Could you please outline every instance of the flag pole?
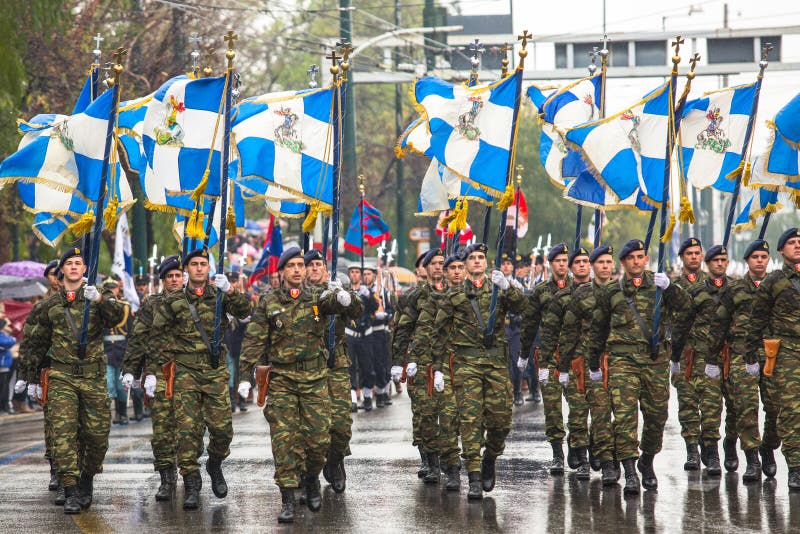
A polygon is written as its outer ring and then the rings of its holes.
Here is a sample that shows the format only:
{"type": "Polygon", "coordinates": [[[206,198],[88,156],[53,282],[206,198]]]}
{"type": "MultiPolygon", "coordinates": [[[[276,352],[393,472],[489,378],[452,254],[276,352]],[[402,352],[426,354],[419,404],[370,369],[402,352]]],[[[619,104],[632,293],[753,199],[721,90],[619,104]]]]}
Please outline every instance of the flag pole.
{"type": "Polygon", "coordinates": [[[517,173],[516,177],[515,200],[515,216],[514,229],[512,253],[513,262],[516,262],[518,247],[519,212],[520,208],[522,174],[524,167],[520,164],[516,166],[517,173]]]}
{"type": "MultiPolygon", "coordinates": [[[[722,245],[727,247],[729,241],[743,175],[746,171],[745,169],[750,164],[744,162],[747,159],[752,139],[753,127],[756,117],[762,83],[765,71],[768,65],[768,55],[774,48],[771,43],[765,43],[761,51],[761,57],[752,107],[745,134],[745,138],[742,151],[742,163],[736,172],[734,188],[727,217],[724,236],[722,245]]],[[[769,220],[765,216],[765,223],[769,220]]],[[[763,230],[766,230],[765,224],[763,230]]]]}
{"type": "Polygon", "coordinates": [[[764,239],[771,215],[771,212],[767,212],[764,217],[763,220],[759,234],[758,240],[759,239],[764,239]]]}
{"type": "MultiPolygon", "coordinates": [[[[602,49],[597,52],[592,52],[600,56],[601,64],[601,91],[599,107],[599,119],[605,118],[606,104],[607,70],[607,64],[609,53],[607,44],[608,40],[607,34],[604,33],[602,43],[602,49]]],[[[595,229],[593,243],[593,247],[596,248],[602,244],[602,237],[603,221],[605,214],[601,208],[596,208],[594,212],[594,221],[595,229]]],[[[591,65],[594,66],[594,57],[591,65]]],[[[590,73],[593,70],[590,66],[590,73]]]]}
{"type": "Polygon", "coordinates": [[[364,204],[365,196],[364,175],[360,174],[358,177],[358,186],[360,197],[359,206],[360,248],[360,260],[362,275],[365,265],[365,251],[364,228],[364,204]]]}
{"type": "MultiPolygon", "coordinates": [[[[316,76],[319,70],[316,64],[312,64],[306,72],[309,77],[308,85],[310,89],[316,89],[318,85],[316,78],[316,76]]],[[[310,248],[310,232],[303,232],[302,241],[302,249],[305,254],[310,248]]],[[[306,220],[310,214],[311,208],[311,204],[306,204],[305,215],[304,220],[306,220]]],[[[324,245],[327,245],[327,239],[323,238],[324,245]]],[[[326,250],[327,246],[323,246],[323,250],[326,250]]],[[[325,219],[327,225],[327,216],[325,219]]]]}

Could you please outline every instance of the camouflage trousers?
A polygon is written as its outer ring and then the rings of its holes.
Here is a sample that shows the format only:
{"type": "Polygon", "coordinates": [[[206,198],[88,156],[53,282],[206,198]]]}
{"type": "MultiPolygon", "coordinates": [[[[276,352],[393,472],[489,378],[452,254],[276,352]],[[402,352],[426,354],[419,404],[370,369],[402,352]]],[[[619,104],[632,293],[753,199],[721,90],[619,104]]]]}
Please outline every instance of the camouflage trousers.
{"type": "Polygon", "coordinates": [[[800,467],[800,339],[790,339],[783,338],[772,378],[776,387],[779,410],[777,421],[778,435],[782,443],[782,452],[789,468],[800,467]]]}
{"type": "Polygon", "coordinates": [[[615,456],[614,437],[614,432],[612,420],[611,400],[609,391],[604,388],[602,380],[595,382],[588,379],[588,368],[586,374],[586,392],[585,397],[591,416],[590,434],[591,438],[592,454],[601,461],[613,460],[615,456]]]}
{"type": "Polygon", "coordinates": [[[352,434],[352,424],[349,367],[349,358],[343,353],[337,356],[335,368],[328,371],[327,381],[330,400],[330,440],[329,457],[333,463],[337,463],[351,454],[349,445],[352,434]]]}
{"type": "Polygon", "coordinates": [[[496,365],[460,362],[457,354],[454,369],[454,389],[458,408],[463,458],[468,472],[479,472],[481,465],[481,447],[485,444],[485,454],[497,457],[503,453],[505,446],[505,439],[511,428],[513,393],[508,371],[505,365],[505,355],[496,365]]]}
{"type": "Polygon", "coordinates": [[[669,384],[668,360],[663,351],[655,361],[651,360],[648,346],[644,345],[640,352],[620,353],[611,351],[609,361],[609,391],[614,422],[614,437],[617,461],[638,457],[639,448],[643,453],[656,454],[662,449],[663,433],[668,414],[669,384]],[[641,410],[643,421],[641,444],[638,439],[638,414],[641,410]]]}
{"type": "MultiPolygon", "coordinates": [[[[159,375],[154,398],[147,398],[151,409],[152,431],[151,445],[154,458],[154,471],[170,468],[176,464],[176,421],[173,400],[165,398],[165,382],[159,375]]],[[[200,446],[198,456],[202,454],[202,448],[200,446]]]]}
{"type": "Polygon", "coordinates": [[[439,454],[441,464],[446,466],[455,465],[460,465],[459,456],[458,433],[458,413],[455,396],[452,387],[449,370],[444,369],[445,383],[445,388],[443,392],[437,392],[434,388],[428,397],[428,387],[425,366],[421,365],[419,373],[414,377],[408,379],[407,383],[409,391],[413,396],[412,406],[418,412],[419,437],[420,445],[425,453],[435,453],[439,454]]]}
{"type": "Polygon", "coordinates": [[[51,452],[57,475],[62,485],[69,486],[77,484],[81,472],[92,475],[102,472],[102,464],[108,448],[108,439],[110,428],[105,372],[94,377],[77,376],[51,369],[50,374],[50,382],[47,401],[48,419],[52,429],[51,452]]]}
{"type": "MultiPolygon", "coordinates": [[[[588,424],[589,408],[585,393],[578,392],[578,385],[574,373],[570,369],[568,385],[563,394],[568,402],[569,411],[567,420],[568,436],[568,445],[573,448],[588,447],[589,443],[589,428],[588,424]]],[[[588,363],[585,363],[585,384],[588,391],[588,363]]]]}
{"type": "Polygon", "coordinates": [[[564,389],[558,381],[556,374],[557,370],[554,366],[549,369],[549,380],[545,383],[540,383],[543,407],[545,419],[545,434],[547,442],[562,442],[565,436],[565,430],[563,414],[562,397],[566,395],[564,389]]]}
{"type": "Polygon", "coordinates": [[[687,444],[697,444],[701,439],[705,445],[715,445],[719,440],[723,398],[722,393],[721,378],[712,379],[705,375],[705,362],[699,353],[694,359],[694,363],[689,381],[685,378],[686,366],[686,360],[682,357],[680,363],[681,369],[680,373],[671,376],[671,381],[677,390],[679,411],[678,416],[681,427],[681,434],[687,444]]]}
{"type": "Polygon", "coordinates": [[[407,377],[406,386],[406,391],[411,401],[412,421],[412,446],[416,447],[420,447],[421,443],[419,423],[420,418],[419,411],[419,405],[415,402],[415,398],[413,388],[410,387],[413,380],[409,382],[407,377]]]}
{"type": "Polygon", "coordinates": [[[264,414],[270,428],[271,446],[275,467],[274,481],[281,489],[298,488],[298,476],[318,477],[324,466],[331,441],[330,431],[331,421],[331,405],[326,369],[315,372],[310,376],[303,377],[300,372],[276,373],[273,366],[264,414]]]}
{"type": "Polygon", "coordinates": [[[53,438],[54,434],[52,424],[52,419],[49,410],[50,403],[43,406],[43,415],[45,446],[45,452],[44,457],[47,459],[52,461],[53,438]]]}
{"type": "Polygon", "coordinates": [[[177,461],[181,476],[199,470],[198,458],[202,455],[204,435],[207,428],[209,433],[208,454],[222,458],[228,457],[230,451],[229,447],[233,437],[230,400],[228,388],[228,371],[226,366],[220,365],[217,369],[203,368],[189,368],[178,362],[175,371],[173,402],[175,425],[177,461]]]}

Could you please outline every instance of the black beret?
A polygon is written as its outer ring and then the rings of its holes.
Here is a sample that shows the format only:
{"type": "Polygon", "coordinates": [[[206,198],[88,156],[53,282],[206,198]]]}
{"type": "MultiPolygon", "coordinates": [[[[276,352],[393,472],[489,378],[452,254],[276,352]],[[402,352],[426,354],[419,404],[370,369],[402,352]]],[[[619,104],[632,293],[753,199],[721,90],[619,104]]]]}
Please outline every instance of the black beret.
{"type": "Polygon", "coordinates": [[[538,265],[543,265],[544,263],[544,257],[541,255],[537,255],[535,259],[535,264],[538,265]]]}
{"type": "Polygon", "coordinates": [[[426,252],[422,261],[422,267],[426,267],[432,262],[434,257],[439,256],[445,257],[444,252],[438,248],[434,248],[436,249],[431,249],[426,252]]]}
{"type": "Polygon", "coordinates": [[[568,246],[564,243],[559,243],[550,248],[547,254],[547,258],[548,262],[552,262],[558,256],[562,254],[569,254],[569,250],[568,246]]]}
{"type": "Polygon", "coordinates": [[[287,249],[282,253],[278,261],[277,266],[278,271],[282,270],[288,262],[290,260],[296,258],[303,258],[302,251],[300,248],[295,246],[287,249]]]}
{"type": "Polygon", "coordinates": [[[609,255],[613,255],[613,247],[606,245],[602,245],[604,246],[599,246],[595,248],[592,252],[589,257],[591,263],[594,263],[600,256],[608,254],[609,255]]]}
{"type": "Polygon", "coordinates": [[[416,260],[414,266],[415,264],[415,268],[421,267],[420,266],[420,265],[427,253],[427,251],[419,255],[416,260]]]}
{"type": "Polygon", "coordinates": [[[481,252],[485,254],[488,252],[488,247],[483,243],[473,243],[465,248],[463,251],[463,258],[467,259],[471,253],[477,252],[481,252]]]}
{"type": "Polygon", "coordinates": [[[530,266],[531,264],[531,260],[530,256],[527,256],[517,255],[515,259],[515,265],[518,267],[526,266],[530,266]]]}
{"type": "Polygon", "coordinates": [[[678,253],[680,255],[682,255],[686,249],[696,246],[702,247],[701,241],[693,237],[690,237],[682,242],[679,248],[678,253]]]}
{"type": "Polygon", "coordinates": [[[112,277],[108,277],[102,282],[101,286],[107,289],[118,288],[119,286],[119,282],[113,278],[112,277]]]}
{"type": "Polygon", "coordinates": [[[188,264],[190,260],[197,257],[201,257],[207,259],[209,258],[209,253],[207,248],[203,247],[188,252],[184,257],[182,264],[184,267],[188,264]]]}
{"type": "Polygon", "coordinates": [[[571,267],[575,259],[579,256],[589,256],[589,252],[582,247],[579,247],[573,251],[569,255],[568,262],[568,266],[571,267]]]}
{"type": "Polygon", "coordinates": [[[61,257],[58,265],[60,269],[63,268],[65,262],[69,259],[75,257],[80,257],[85,260],[81,249],[76,247],[71,247],[64,252],[61,257]]]}
{"type": "Polygon", "coordinates": [[[748,245],[744,252],[743,259],[747,260],[753,252],[760,251],[765,251],[769,256],[769,246],[768,242],[762,239],[756,239],[748,245]]]}
{"type": "Polygon", "coordinates": [[[182,269],[181,261],[178,255],[170,255],[162,260],[158,267],[158,278],[163,279],[169,271],[182,269]]]}
{"type": "Polygon", "coordinates": [[[150,278],[148,274],[139,274],[134,277],[134,282],[136,285],[140,285],[147,284],[150,282],[150,278]]]}
{"type": "Polygon", "coordinates": [[[325,261],[325,257],[321,251],[316,249],[312,249],[305,253],[303,257],[305,265],[309,265],[311,261],[316,260],[325,261]]]}
{"type": "Polygon", "coordinates": [[[504,251],[501,255],[501,262],[503,262],[508,261],[513,263],[514,260],[509,253],[505,252],[504,251]]]}
{"type": "Polygon", "coordinates": [[[727,255],[727,248],[722,245],[714,245],[708,249],[703,260],[707,262],[718,256],[723,255],[727,255]]]}
{"type": "MultiPolygon", "coordinates": [[[[59,266],[59,260],[54,259],[49,262],[46,266],[44,270],[43,276],[46,277],[50,274],[51,271],[55,271],[59,266]]],[[[54,272],[53,274],[58,274],[54,272]]]]}
{"type": "Polygon", "coordinates": [[[446,257],[445,261],[444,262],[444,268],[447,268],[451,263],[458,262],[464,262],[464,259],[460,254],[456,253],[457,254],[452,254],[446,257]]]}
{"type": "Polygon", "coordinates": [[[644,251],[645,249],[643,241],[636,239],[631,239],[624,244],[619,254],[619,259],[622,260],[626,258],[632,252],[640,250],[644,251]]]}
{"type": "Polygon", "coordinates": [[[777,250],[780,251],[785,245],[789,239],[796,237],[800,237],[800,229],[795,227],[787,230],[782,233],[778,240],[777,246],[777,250]]]}

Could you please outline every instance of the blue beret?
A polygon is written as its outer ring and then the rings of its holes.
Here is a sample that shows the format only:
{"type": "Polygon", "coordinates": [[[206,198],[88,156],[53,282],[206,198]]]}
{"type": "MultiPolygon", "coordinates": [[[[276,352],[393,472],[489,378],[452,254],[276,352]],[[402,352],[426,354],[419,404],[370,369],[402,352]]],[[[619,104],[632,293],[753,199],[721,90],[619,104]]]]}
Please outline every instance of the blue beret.
{"type": "MultiPolygon", "coordinates": [[[[46,277],[51,273],[49,272],[57,270],[59,266],[59,260],[54,259],[49,262],[46,266],[44,270],[43,276],[46,277]]],[[[53,274],[58,274],[54,272],[53,274]]]]}
{"type": "Polygon", "coordinates": [[[744,252],[743,260],[747,260],[753,252],[760,251],[765,251],[769,256],[769,246],[768,242],[762,239],[756,239],[749,244],[744,252]]]}
{"type": "Polygon", "coordinates": [[[325,257],[321,251],[317,249],[312,249],[305,253],[303,257],[305,265],[309,265],[311,261],[316,260],[325,261],[325,257]]]}
{"type": "Polygon", "coordinates": [[[59,261],[58,267],[63,268],[64,263],[69,259],[75,257],[81,257],[85,262],[85,257],[84,257],[81,249],[76,247],[71,247],[64,252],[61,257],[59,261]]]}
{"type": "Polygon", "coordinates": [[[465,259],[469,257],[469,255],[475,252],[481,252],[485,254],[488,252],[488,247],[483,243],[473,243],[465,248],[463,251],[463,258],[465,259]]]}
{"type": "Polygon", "coordinates": [[[708,249],[703,260],[707,262],[718,256],[723,255],[727,255],[727,248],[722,245],[714,245],[708,249]]]}
{"type": "Polygon", "coordinates": [[[789,239],[796,237],[800,237],[800,229],[796,227],[787,230],[780,235],[777,245],[777,250],[780,251],[785,245],[789,239]]]}
{"type": "Polygon", "coordinates": [[[515,264],[517,267],[526,266],[530,266],[531,264],[531,260],[530,256],[527,256],[517,255],[515,259],[515,264]]]}
{"type": "Polygon", "coordinates": [[[447,257],[444,262],[444,268],[447,268],[451,263],[458,262],[462,262],[465,260],[464,259],[460,254],[456,253],[457,254],[452,254],[447,257]]]}
{"type": "Polygon", "coordinates": [[[302,251],[300,248],[295,246],[289,248],[282,253],[278,261],[277,266],[277,270],[279,271],[283,269],[288,261],[295,258],[303,258],[302,251]]]}
{"type": "Polygon", "coordinates": [[[547,255],[548,262],[552,262],[558,255],[565,254],[569,254],[569,250],[568,246],[564,243],[559,243],[550,248],[547,255]]]}
{"type": "Polygon", "coordinates": [[[645,249],[643,241],[636,239],[631,239],[624,244],[619,254],[619,259],[622,260],[626,258],[632,252],[640,250],[644,251],[645,249]]]}
{"type": "Polygon", "coordinates": [[[184,267],[188,264],[191,259],[196,257],[200,257],[208,259],[209,257],[208,249],[204,247],[196,249],[189,252],[185,255],[182,263],[184,267]]]}
{"type": "Polygon", "coordinates": [[[423,258],[422,263],[422,267],[426,267],[432,262],[434,257],[439,256],[444,257],[444,252],[438,248],[434,248],[436,249],[431,249],[426,252],[423,258]]]}
{"type": "Polygon", "coordinates": [[[605,245],[601,246],[597,246],[592,252],[589,257],[591,263],[594,263],[600,256],[608,254],[609,255],[613,255],[613,247],[605,245]]]}
{"type": "Polygon", "coordinates": [[[682,242],[677,253],[681,256],[685,250],[691,247],[698,246],[702,248],[701,241],[693,237],[690,237],[682,242]]]}
{"type": "Polygon", "coordinates": [[[416,268],[420,267],[421,263],[426,255],[427,254],[427,250],[426,252],[424,252],[418,256],[415,262],[415,268],[416,268]]]}
{"type": "Polygon", "coordinates": [[[573,263],[578,256],[589,256],[589,252],[583,247],[579,247],[571,252],[568,259],[568,265],[571,267],[573,263]]]}
{"type": "Polygon", "coordinates": [[[178,255],[172,255],[163,259],[158,268],[158,278],[163,279],[168,272],[174,270],[181,270],[182,267],[180,259],[178,255]]]}
{"type": "Polygon", "coordinates": [[[513,263],[514,259],[509,253],[505,252],[504,251],[501,255],[501,262],[503,262],[508,261],[513,263]]]}

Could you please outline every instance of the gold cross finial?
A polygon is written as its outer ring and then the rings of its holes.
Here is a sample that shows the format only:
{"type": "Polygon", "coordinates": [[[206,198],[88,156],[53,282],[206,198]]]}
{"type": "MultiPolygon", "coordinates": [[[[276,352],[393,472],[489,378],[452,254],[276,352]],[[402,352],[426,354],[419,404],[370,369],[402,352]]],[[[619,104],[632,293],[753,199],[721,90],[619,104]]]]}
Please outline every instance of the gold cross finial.
{"type": "Polygon", "coordinates": [[[768,58],[769,53],[774,50],[774,47],[772,43],[766,42],[762,47],[762,52],[761,59],[765,62],[768,58]]]}
{"type": "Polygon", "coordinates": [[[119,77],[123,70],[122,62],[124,57],[128,51],[122,47],[118,47],[116,51],[113,54],[114,61],[109,69],[111,73],[109,77],[104,81],[110,89],[112,87],[119,81],[119,77]]]}
{"type": "Polygon", "coordinates": [[[508,52],[513,50],[513,47],[507,42],[505,42],[503,47],[500,50],[503,54],[507,54],[508,52]]]}
{"type": "Polygon", "coordinates": [[[689,61],[690,63],[690,71],[694,71],[696,65],[699,61],[701,57],[699,53],[695,53],[689,61]]]}
{"type": "Polygon", "coordinates": [[[517,171],[516,180],[517,186],[520,186],[522,179],[522,173],[524,169],[523,165],[519,164],[515,167],[516,173],[517,171]]]}
{"type": "Polygon", "coordinates": [[[522,40],[522,48],[524,49],[527,45],[527,41],[532,38],[532,34],[529,33],[528,30],[523,30],[523,33],[517,37],[518,40],[522,40]]]}
{"type": "Polygon", "coordinates": [[[325,57],[330,60],[332,64],[329,70],[334,77],[335,78],[339,74],[340,70],[338,65],[338,61],[342,57],[337,54],[336,50],[331,50],[331,52],[327,55],[325,57]]]}
{"type": "Polygon", "coordinates": [[[216,51],[214,47],[207,47],[205,54],[205,61],[206,65],[203,70],[203,74],[205,77],[209,77],[213,74],[213,70],[211,66],[212,61],[214,55],[216,51]]]}
{"type": "Polygon", "coordinates": [[[528,30],[523,30],[522,34],[516,37],[522,40],[521,48],[518,53],[520,58],[520,61],[517,69],[521,71],[524,67],[524,61],[529,52],[526,49],[528,39],[532,39],[532,34],[529,33],[528,30]]]}
{"type": "Polygon", "coordinates": [[[358,177],[359,186],[359,192],[362,197],[365,193],[365,186],[364,184],[365,180],[365,176],[361,173],[358,177]]]}
{"type": "Polygon", "coordinates": [[[336,43],[337,48],[339,52],[342,56],[343,61],[348,61],[350,55],[354,50],[349,41],[345,40],[341,40],[336,43]]]}
{"type": "Polygon", "coordinates": [[[235,58],[234,43],[238,38],[238,35],[232,30],[228,30],[224,38],[228,45],[228,49],[225,54],[226,58],[228,61],[228,69],[233,69],[233,59],[235,58]]]}
{"type": "Polygon", "coordinates": [[[677,35],[675,41],[672,41],[671,46],[675,48],[675,52],[676,56],[679,52],[680,48],[680,46],[684,44],[684,39],[679,35],[677,35]]]}

